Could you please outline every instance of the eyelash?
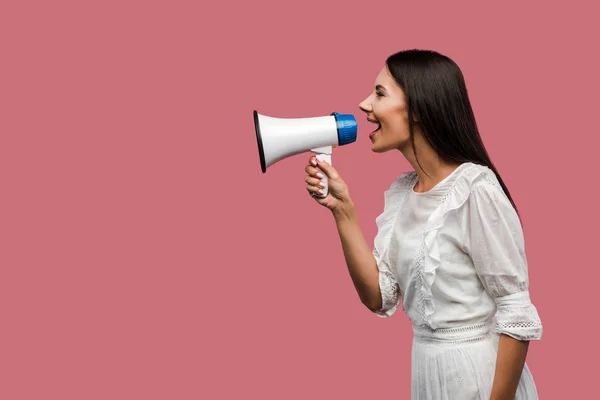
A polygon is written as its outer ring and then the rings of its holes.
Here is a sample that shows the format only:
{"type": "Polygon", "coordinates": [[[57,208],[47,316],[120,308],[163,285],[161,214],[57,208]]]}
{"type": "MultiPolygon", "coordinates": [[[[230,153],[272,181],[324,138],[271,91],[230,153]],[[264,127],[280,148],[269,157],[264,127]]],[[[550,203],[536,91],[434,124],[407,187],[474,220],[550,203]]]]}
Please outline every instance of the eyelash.
{"type": "Polygon", "coordinates": [[[376,92],[377,97],[383,97],[383,94],[379,92],[376,92]]]}

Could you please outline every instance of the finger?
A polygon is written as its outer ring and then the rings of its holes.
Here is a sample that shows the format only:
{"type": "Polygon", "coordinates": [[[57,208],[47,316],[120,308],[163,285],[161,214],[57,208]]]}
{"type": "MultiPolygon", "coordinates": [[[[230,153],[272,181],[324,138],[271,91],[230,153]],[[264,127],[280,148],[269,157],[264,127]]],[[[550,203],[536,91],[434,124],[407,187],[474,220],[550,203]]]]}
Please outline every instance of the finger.
{"type": "Polygon", "coordinates": [[[311,195],[322,194],[324,193],[323,188],[307,184],[306,187],[307,190],[311,195]]]}
{"type": "Polygon", "coordinates": [[[334,179],[338,177],[338,174],[336,170],[326,161],[317,159],[317,164],[320,169],[330,178],[334,179]]]}
{"type": "Polygon", "coordinates": [[[305,172],[311,176],[318,178],[320,178],[319,179],[324,177],[323,173],[317,168],[310,165],[307,165],[305,168],[305,172]]]}
{"type": "Polygon", "coordinates": [[[305,182],[310,185],[317,187],[325,187],[325,185],[322,181],[321,179],[316,178],[312,177],[309,175],[308,174],[305,178],[305,182]]]}

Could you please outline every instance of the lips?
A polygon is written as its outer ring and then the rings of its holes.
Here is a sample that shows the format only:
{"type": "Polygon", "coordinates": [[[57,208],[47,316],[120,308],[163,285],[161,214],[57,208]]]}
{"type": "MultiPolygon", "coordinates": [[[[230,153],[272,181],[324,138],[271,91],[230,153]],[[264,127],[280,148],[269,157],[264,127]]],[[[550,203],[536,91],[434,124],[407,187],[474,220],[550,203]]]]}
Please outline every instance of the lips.
{"type": "Polygon", "coordinates": [[[380,130],[381,128],[381,124],[377,120],[369,118],[367,118],[367,121],[371,123],[376,124],[378,125],[376,129],[372,132],[370,133],[369,138],[372,138],[374,134],[380,130]]]}

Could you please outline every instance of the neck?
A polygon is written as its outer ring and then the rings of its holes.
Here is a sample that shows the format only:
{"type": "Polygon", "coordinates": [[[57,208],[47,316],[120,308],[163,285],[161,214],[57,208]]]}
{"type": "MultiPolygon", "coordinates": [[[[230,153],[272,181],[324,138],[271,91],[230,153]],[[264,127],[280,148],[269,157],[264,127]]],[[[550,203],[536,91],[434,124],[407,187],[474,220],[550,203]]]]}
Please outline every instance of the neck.
{"type": "Polygon", "coordinates": [[[461,163],[450,163],[443,160],[438,155],[419,135],[415,135],[415,146],[417,150],[418,160],[415,157],[412,146],[409,144],[400,150],[404,156],[414,169],[418,177],[418,181],[414,188],[415,192],[425,192],[430,190],[441,181],[453,172],[461,163]]]}

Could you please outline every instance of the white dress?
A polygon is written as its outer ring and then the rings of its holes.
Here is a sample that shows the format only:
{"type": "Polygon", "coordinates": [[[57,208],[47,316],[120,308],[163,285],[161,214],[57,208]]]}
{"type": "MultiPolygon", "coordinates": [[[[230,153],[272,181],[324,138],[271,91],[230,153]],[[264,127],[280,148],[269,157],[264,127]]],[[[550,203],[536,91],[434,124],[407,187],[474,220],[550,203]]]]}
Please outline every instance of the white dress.
{"type": "MultiPolygon", "coordinates": [[[[518,215],[505,195],[493,171],[486,167],[472,163],[464,163],[428,192],[418,193],[413,190],[418,178],[414,171],[402,173],[385,193],[384,212],[376,219],[378,230],[374,243],[373,254],[377,260],[383,307],[374,314],[384,318],[390,317],[401,306],[412,323],[414,336],[412,345],[411,400],[430,400],[488,400],[492,389],[500,333],[525,341],[542,339],[542,326],[537,310],[530,300],[528,288],[528,273],[522,229],[518,215]]],[[[535,383],[527,365],[524,365],[515,400],[538,399],[535,383]]]]}

